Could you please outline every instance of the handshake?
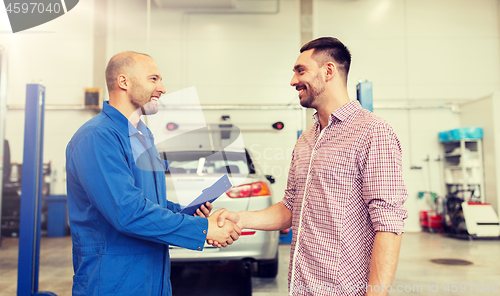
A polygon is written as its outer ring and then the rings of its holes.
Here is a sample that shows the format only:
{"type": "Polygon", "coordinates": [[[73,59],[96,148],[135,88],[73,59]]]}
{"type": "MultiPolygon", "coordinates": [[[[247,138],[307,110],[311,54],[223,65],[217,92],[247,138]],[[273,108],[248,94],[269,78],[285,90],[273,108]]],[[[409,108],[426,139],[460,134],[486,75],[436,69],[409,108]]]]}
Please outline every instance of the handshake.
{"type": "Polygon", "coordinates": [[[209,224],[206,239],[207,237],[207,243],[215,247],[226,247],[238,239],[242,231],[243,226],[238,224],[239,220],[239,214],[234,212],[227,211],[226,209],[221,209],[210,214],[213,206],[207,201],[206,206],[202,205],[196,212],[194,215],[207,218],[209,224]]]}

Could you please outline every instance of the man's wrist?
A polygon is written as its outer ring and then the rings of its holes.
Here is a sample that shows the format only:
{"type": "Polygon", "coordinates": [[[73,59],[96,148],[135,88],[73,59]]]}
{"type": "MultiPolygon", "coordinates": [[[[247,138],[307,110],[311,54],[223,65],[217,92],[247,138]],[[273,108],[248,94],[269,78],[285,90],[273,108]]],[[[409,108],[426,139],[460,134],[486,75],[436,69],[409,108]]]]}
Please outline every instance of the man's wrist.
{"type": "Polygon", "coordinates": [[[239,219],[238,223],[235,223],[243,230],[245,228],[249,228],[247,219],[248,217],[248,211],[240,211],[242,212],[238,212],[239,216],[239,219]]]}

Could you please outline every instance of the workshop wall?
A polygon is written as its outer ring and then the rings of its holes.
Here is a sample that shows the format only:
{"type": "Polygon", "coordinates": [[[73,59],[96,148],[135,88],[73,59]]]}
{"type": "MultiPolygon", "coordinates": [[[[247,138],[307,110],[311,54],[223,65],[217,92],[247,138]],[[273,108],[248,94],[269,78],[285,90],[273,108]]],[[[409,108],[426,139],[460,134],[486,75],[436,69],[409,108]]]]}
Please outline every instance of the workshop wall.
{"type": "Polygon", "coordinates": [[[151,39],[149,50],[145,34],[146,28],[146,4],[138,1],[129,1],[131,5],[122,5],[123,1],[115,1],[110,10],[114,24],[113,31],[110,35],[111,42],[110,51],[114,53],[126,50],[149,52],[159,65],[167,91],[174,91],[188,87],[195,86],[202,104],[281,104],[296,103],[296,91],[288,85],[292,77],[292,69],[300,49],[299,18],[299,0],[281,0],[279,12],[268,14],[247,14],[201,13],[187,12],[164,9],[153,9],[151,16],[151,39]]]}

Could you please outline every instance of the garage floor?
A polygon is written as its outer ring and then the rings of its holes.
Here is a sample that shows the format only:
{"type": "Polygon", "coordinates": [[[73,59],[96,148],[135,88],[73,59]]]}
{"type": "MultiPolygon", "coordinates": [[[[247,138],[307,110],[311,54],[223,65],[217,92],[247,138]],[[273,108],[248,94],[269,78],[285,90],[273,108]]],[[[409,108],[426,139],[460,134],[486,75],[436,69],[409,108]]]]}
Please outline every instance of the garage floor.
{"type": "MultiPolygon", "coordinates": [[[[391,295],[401,294],[436,295],[500,295],[500,240],[477,240],[473,241],[453,239],[436,234],[420,233],[408,233],[404,235],[399,266],[391,295]],[[472,265],[443,265],[430,262],[431,259],[458,259],[471,261],[472,265]]],[[[189,267],[173,278],[174,295],[184,296],[189,295],[246,295],[245,288],[249,284],[236,264],[217,267],[189,267]],[[193,287],[193,282],[199,283],[197,287],[193,287]]],[[[42,238],[41,247],[40,281],[39,286],[41,291],[50,291],[60,295],[71,295],[72,276],[71,243],[70,237],[62,238],[42,238]]],[[[17,275],[18,238],[3,238],[0,253],[0,295],[16,295],[17,275]]],[[[277,279],[263,279],[252,277],[251,282],[254,296],[287,295],[287,275],[290,245],[280,245],[280,269],[277,279]]]]}

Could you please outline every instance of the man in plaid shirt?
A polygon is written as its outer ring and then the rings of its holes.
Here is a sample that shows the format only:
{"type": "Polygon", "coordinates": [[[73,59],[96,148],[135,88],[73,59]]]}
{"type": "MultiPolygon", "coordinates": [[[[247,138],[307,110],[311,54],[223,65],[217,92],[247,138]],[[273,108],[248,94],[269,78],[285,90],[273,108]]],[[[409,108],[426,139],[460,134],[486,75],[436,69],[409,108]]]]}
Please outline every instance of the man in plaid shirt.
{"type": "Polygon", "coordinates": [[[361,107],[358,101],[350,101],[347,90],[347,79],[351,58],[349,51],[338,39],[325,37],[314,40],[303,46],[293,70],[294,75],[290,84],[299,91],[300,104],[304,107],[317,109],[314,116],[315,124],[302,133],[294,148],[285,195],[282,201],[262,211],[250,212],[223,212],[219,217],[219,226],[223,225],[225,219],[231,220],[242,229],[280,230],[292,227],[291,259],[288,277],[290,295],[386,295],[392,290],[391,286],[395,275],[407,211],[403,205],[408,196],[402,177],[402,160],[400,143],[391,127],[382,119],[361,107]]]}

